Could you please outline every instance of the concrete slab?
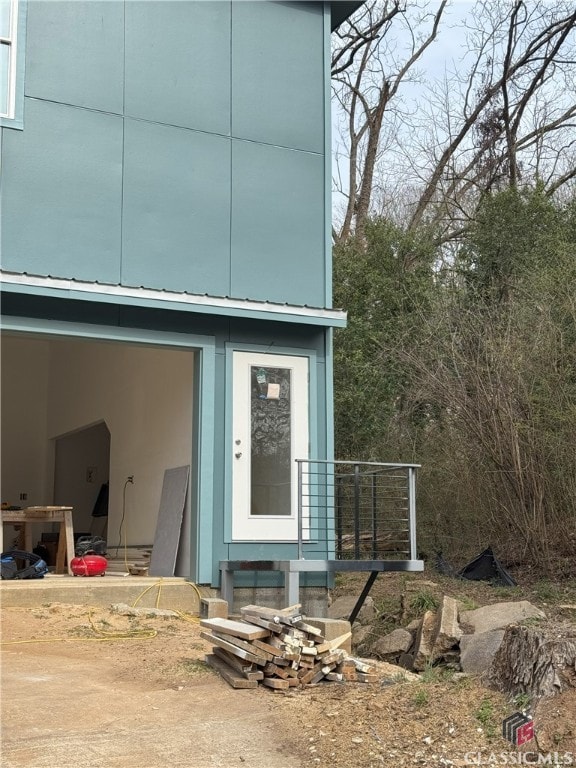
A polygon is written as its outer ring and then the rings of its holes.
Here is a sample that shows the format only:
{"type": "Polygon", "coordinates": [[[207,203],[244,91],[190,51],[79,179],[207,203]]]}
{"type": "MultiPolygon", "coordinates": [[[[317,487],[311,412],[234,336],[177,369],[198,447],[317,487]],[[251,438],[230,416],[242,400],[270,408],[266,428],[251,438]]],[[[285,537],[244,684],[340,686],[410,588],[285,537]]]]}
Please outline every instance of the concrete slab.
{"type": "Polygon", "coordinates": [[[174,577],[144,577],[107,574],[103,577],[74,577],[62,575],[48,574],[42,580],[0,581],[0,604],[4,607],[36,607],[55,602],[71,604],[96,605],[107,605],[118,603],[136,604],[141,607],[153,607],[199,613],[201,597],[217,596],[217,591],[203,586],[200,595],[196,586],[182,578],[174,577]]]}

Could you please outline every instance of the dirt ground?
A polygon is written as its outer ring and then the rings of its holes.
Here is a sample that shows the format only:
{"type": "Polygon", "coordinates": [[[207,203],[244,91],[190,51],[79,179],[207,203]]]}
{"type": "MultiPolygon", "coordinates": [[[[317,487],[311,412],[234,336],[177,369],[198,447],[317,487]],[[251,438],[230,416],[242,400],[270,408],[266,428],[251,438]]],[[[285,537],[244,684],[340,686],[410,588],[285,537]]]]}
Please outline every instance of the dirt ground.
{"type": "MultiPolygon", "coordinates": [[[[416,681],[380,676],[378,683],[322,683],[304,689],[276,692],[260,687],[254,690],[234,690],[203,663],[210,646],[200,638],[199,620],[193,616],[157,617],[124,617],[108,609],[54,603],[33,609],[2,608],[2,767],[7,768],[152,768],[192,768],[245,766],[249,768],[374,768],[382,766],[504,764],[502,756],[519,765],[518,750],[500,738],[501,720],[519,708],[519,704],[471,679],[432,667],[416,681]]],[[[524,749],[576,758],[576,694],[574,690],[542,704],[536,711],[537,740],[524,749]]],[[[403,585],[397,579],[383,580],[374,593],[385,621],[403,585]]],[[[478,586],[474,599],[479,604],[506,599],[484,587],[478,586]]],[[[339,583],[336,592],[354,589],[354,585],[339,583]]],[[[446,594],[449,590],[445,582],[437,587],[446,594]]]]}

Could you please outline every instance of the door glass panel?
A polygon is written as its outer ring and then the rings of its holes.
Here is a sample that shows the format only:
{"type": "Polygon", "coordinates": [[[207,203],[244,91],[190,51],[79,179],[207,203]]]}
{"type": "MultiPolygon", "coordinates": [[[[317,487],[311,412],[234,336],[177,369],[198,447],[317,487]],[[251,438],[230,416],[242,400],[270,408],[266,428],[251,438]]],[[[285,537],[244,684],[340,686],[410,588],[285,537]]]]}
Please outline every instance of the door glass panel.
{"type": "Polygon", "coordinates": [[[250,512],[252,516],[273,515],[289,516],[291,512],[291,446],[292,442],[291,427],[291,369],[281,368],[251,366],[250,426],[251,430],[251,505],[250,512]]]}
{"type": "Polygon", "coordinates": [[[9,65],[10,47],[9,45],[0,43],[0,114],[6,115],[8,111],[9,81],[9,65]]]}

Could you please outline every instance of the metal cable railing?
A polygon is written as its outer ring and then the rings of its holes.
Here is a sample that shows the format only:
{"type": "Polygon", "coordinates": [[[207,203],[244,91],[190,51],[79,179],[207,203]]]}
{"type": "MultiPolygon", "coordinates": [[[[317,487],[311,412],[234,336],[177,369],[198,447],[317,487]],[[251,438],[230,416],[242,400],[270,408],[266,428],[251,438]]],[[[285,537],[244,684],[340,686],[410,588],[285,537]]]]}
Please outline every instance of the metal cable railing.
{"type": "Polygon", "coordinates": [[[298,460],[298,559],[376,560],[397,559],[417,560],[416,539],[415,476],[419,465],[386,463],[313,460],[298,460]]]}

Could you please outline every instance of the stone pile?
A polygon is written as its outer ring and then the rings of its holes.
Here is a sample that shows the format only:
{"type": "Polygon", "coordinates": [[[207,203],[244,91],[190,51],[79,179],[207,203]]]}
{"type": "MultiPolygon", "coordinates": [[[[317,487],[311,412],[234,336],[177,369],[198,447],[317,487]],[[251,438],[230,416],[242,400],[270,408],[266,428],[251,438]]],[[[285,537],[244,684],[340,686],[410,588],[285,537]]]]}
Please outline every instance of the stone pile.
{"type": "MultiPolygon", "coordinates": [[[[528,619],[537,620],[546,618],[544,613],[528,601],[506,602],[489,605],[473,610],[463,610],[459,602],[448,596],[443,596],[437,609],[425,611],[422,617],[394,630],[370,643],[370,655],[415,672],[421,672],[430,666],[439,664],[474,675],[480,675],[488,669],[503,640],[506,626],[519,623],[528,619]]],[[[353,647],[363,651],[376,632],[373,622],[375,613],[369,618],[370,606],[367,613],[359,616],[360,622],[353,627],[353,647]]],[[[338,615],[339,606],[332,605],[332,615],[338,615]]],[[[406,610],[403,615],[406,621],[409,615],[406,610]]]]}

